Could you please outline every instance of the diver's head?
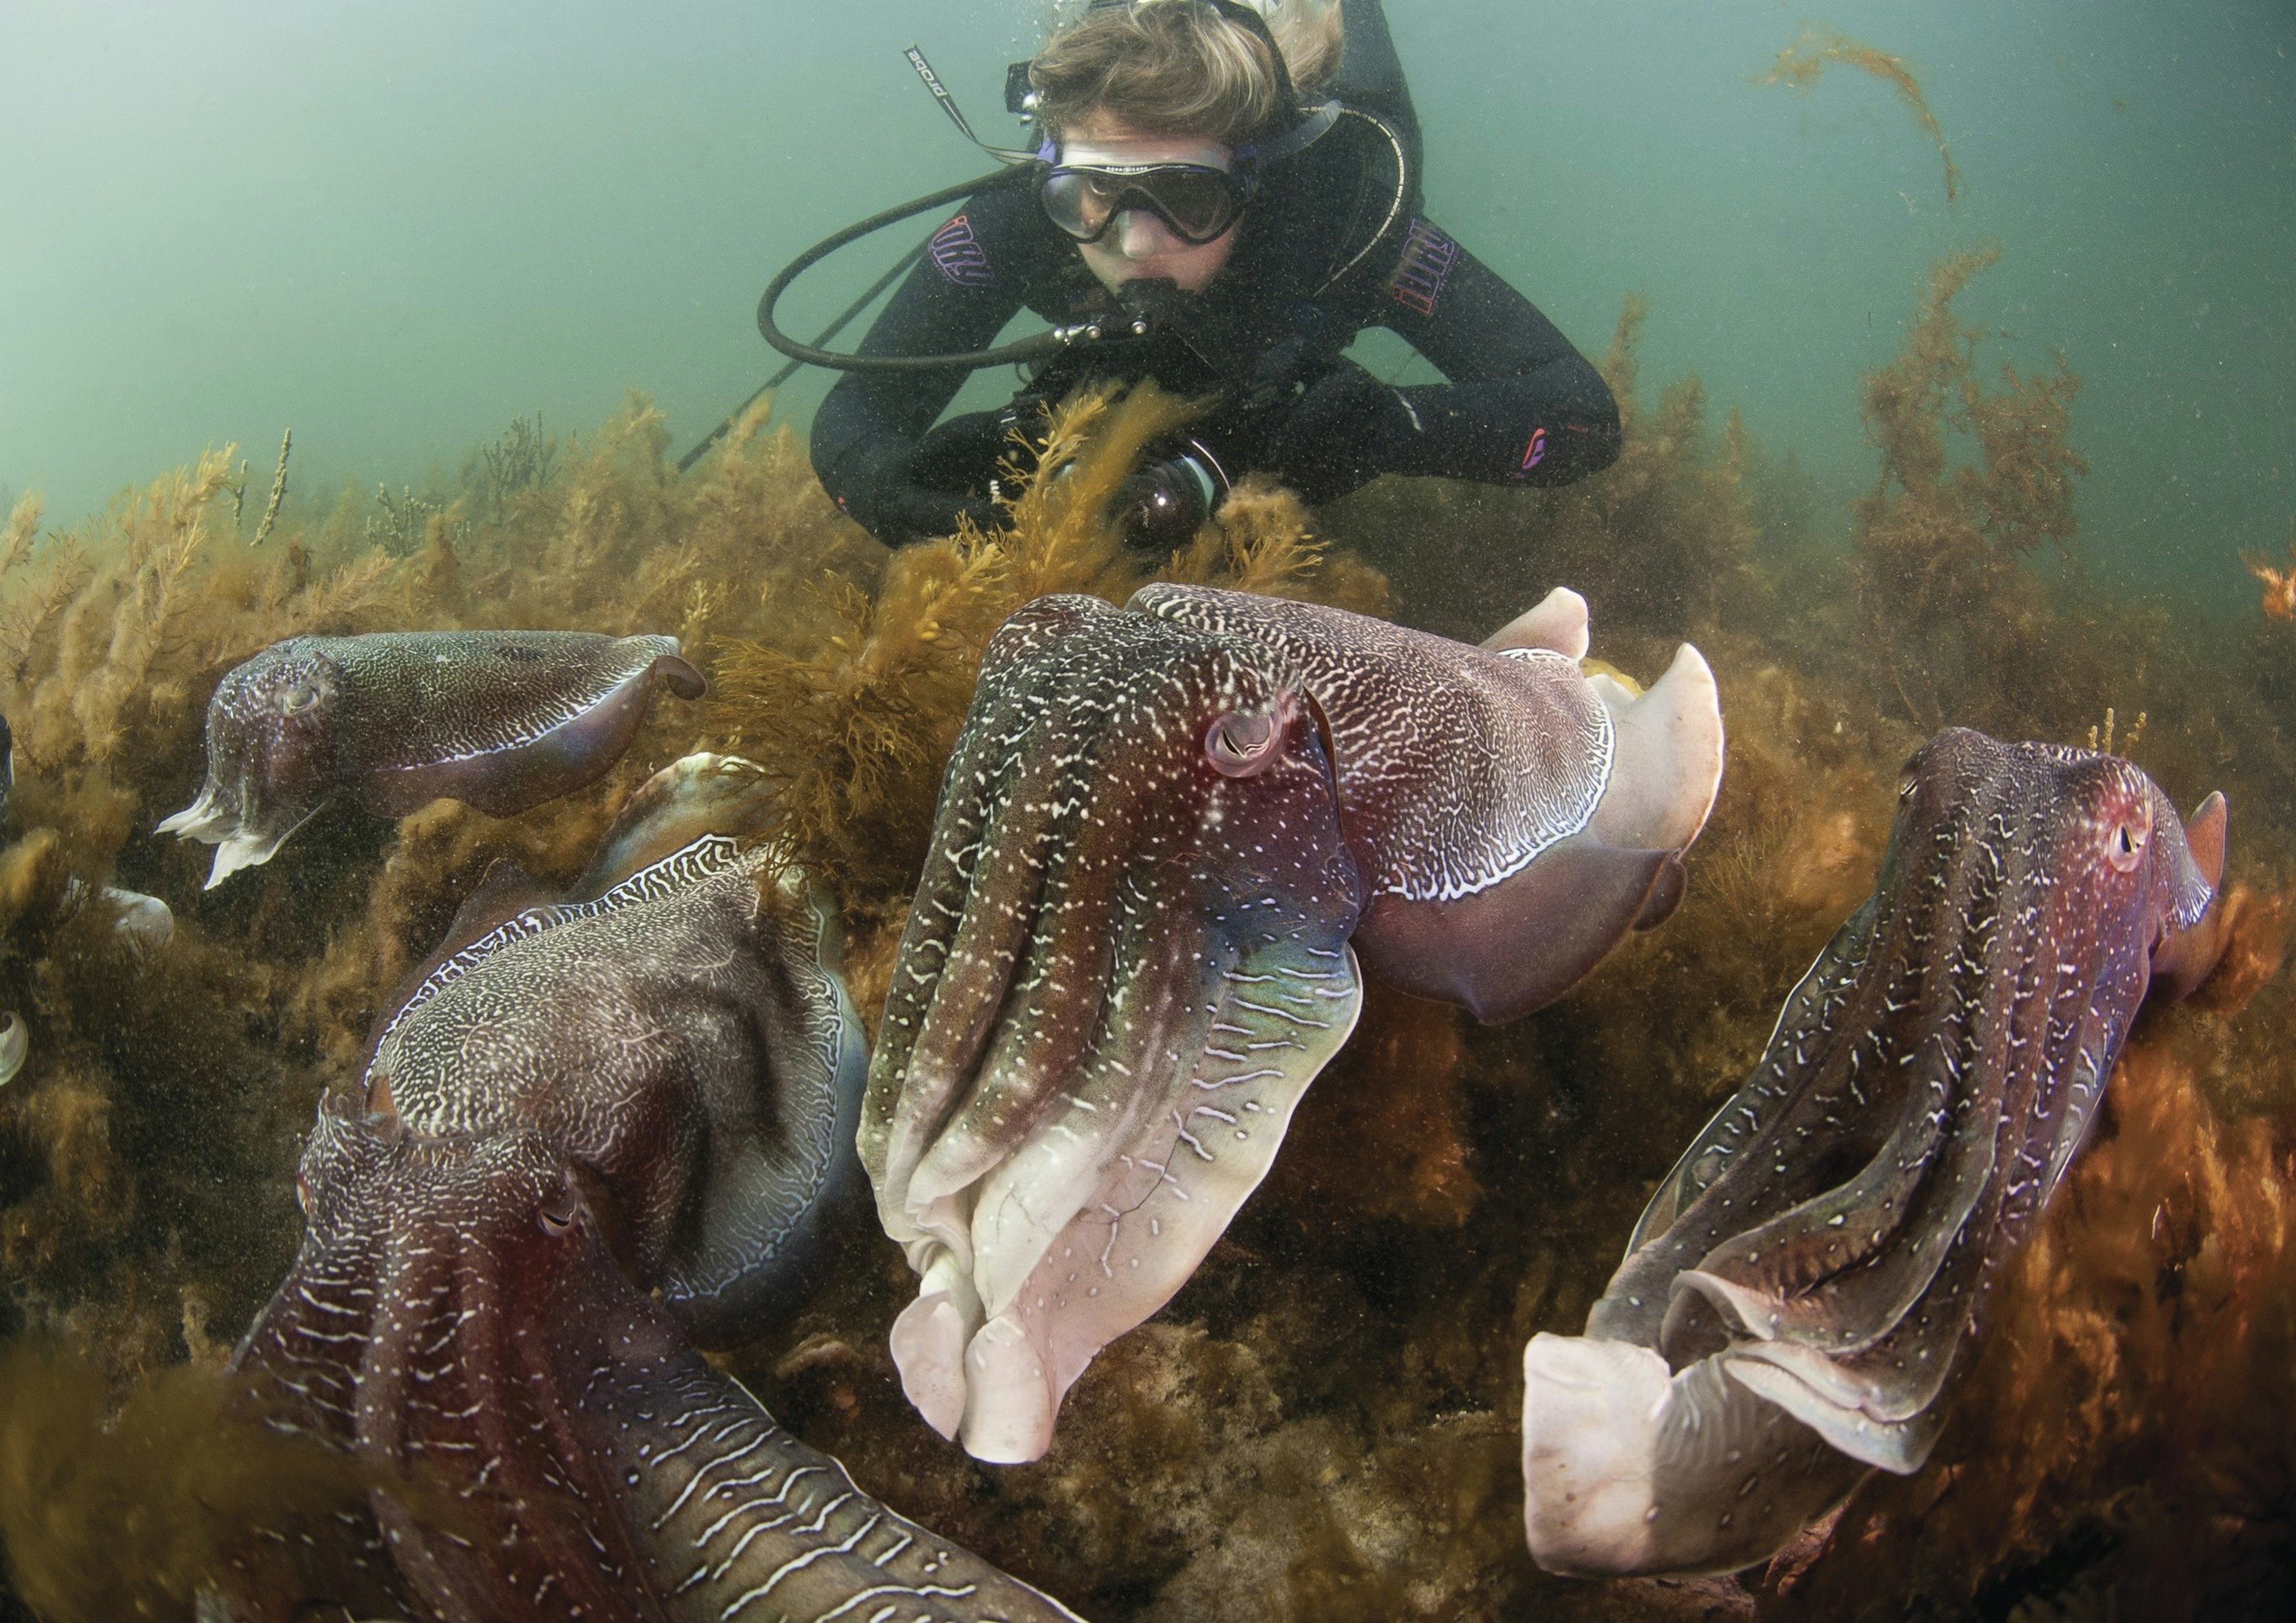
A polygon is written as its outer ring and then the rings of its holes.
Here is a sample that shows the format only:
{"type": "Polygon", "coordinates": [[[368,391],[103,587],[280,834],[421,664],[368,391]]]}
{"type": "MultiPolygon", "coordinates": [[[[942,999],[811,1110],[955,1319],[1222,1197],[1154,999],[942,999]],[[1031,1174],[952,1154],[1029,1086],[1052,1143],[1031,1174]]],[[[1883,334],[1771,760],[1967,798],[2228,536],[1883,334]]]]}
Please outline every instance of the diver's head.
{"type": "Polygon", "coordinates": [[[1185,291],[1201,291],[1226,264],[1256,178],[1256,145],[1299,119],[1296,83],[1316,83],[1337,65],[1340,44],[1338,10],[1322,0],[1266,0],[1267,24],[1230,0],[1122,0],[1093,5],[1076,24],[1055,37],[1029,68],[1036,112],[1054,166],[1044,183],[1046,211],[1078,243],[1086,264],[1110,290],[1140,277],[1168,277],[1185,291]]]}

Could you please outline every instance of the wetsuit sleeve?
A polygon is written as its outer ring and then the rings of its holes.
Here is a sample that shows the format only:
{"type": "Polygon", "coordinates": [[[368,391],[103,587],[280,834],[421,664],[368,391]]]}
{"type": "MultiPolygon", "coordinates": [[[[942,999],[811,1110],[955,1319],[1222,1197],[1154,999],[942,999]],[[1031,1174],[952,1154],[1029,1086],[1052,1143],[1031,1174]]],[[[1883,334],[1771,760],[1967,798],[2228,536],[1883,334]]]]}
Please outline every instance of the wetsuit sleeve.
{"type": "Polygon", "coordinates": [[[1550,486],[1568,483],[1608,465],[1617,455],[1621,430],[1615,400],[1599,373],[1526,298],[1431,223],[1414,219],[1398,266],[1382,286],[1382,309],[1373,318],[1404,338],[1445,375],[1446,383],[1390,388],[1349,365],[1310,391],[1275,443],[1274,466],[1313,500],[1326,499],[1386,472],[1443,476],[1487,482],[1550,486]],[[1318,410],[1317,394],[1332,397],[1318,410]]]}
{"type": "MultiPolygon", "coordinates": [[[[961,492],[930,489],[914,480],[909,462],[920,440],[960,389],[968,372],[958,369],[847,373],[832,389],[816,415],[809,450],[816,475],[838,505],[889,545],[950,532],[958,512],[972,505],[961,492]]],[[[858,352],[873,355],[927,355],[986,348],[1023,303],[1023,290],[1008,256],[997,256],[977,201],[943,225],[862,341],[858,352]]]]}

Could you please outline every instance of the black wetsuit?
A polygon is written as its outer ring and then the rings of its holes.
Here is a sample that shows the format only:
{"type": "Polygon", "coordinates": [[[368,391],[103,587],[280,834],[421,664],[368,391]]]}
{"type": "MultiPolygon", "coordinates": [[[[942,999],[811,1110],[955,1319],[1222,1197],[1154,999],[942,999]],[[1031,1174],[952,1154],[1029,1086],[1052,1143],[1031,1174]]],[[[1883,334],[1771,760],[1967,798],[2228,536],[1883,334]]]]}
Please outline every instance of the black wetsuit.
{"type": "MultiPolygon", "coordinates": [[[[1616,456],[1620,429],[1614,398],[1597,372],[1534,306],[1432,223],[1397,204],[1388,137],[1363,120],[1346,119],[1310,147],[1275,164],[1241,220],[1231,260],[1200,299],[1186,300],[1192,334],[1082,343],[1052,361],[1021,393],[1054,400],[1089,378],[1154,379],[1168,391],[1220,401],[1186,430],[1231,480],[1251,470],[1269,471],[1315,504],[1390,471],[1527,485],[1562,485],[1605,466],[1616,456]],[[1375,324],[1396,332],[1443,373],[1444,383],[1390,388],[1339,354],[1359,330],[1375,324]]],[[[931,427],[966,376],[951,372],[849,373],[831,392],[816,418],[810,452],[819,479],[841,508],[889,544],[949,531],[960,509],[981,516],[1004,434],[994,413],[931,427]]],[[[1017,184],[984,190],[943,225],[859,348],[868,354],[945,354],[985,348],[1023,306],[1057,325],[1113,314],[1117,305],[1044,212],[1031,185],[1017,184]]]]}

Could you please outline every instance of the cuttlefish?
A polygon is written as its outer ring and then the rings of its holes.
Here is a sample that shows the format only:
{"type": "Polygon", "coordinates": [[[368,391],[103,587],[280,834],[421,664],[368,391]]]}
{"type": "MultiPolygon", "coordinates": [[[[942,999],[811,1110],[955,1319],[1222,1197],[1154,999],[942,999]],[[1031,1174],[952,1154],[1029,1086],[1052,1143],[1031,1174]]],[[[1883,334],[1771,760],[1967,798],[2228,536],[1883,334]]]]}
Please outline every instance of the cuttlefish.
{"type": "Polygon", "coordinates": [[[742,1386],[693,1351],[673,1316],[625,1273],[613,1256],[623,1221],[595,1182],[539,1130],[432,1136],[345,1098],[324,1103],[300,1165],[308,1229],[291,1272],[232,1361],[272,1425],[348,1454],[375,1474],[365,1516],[347,1518],[330,1560],[257,1538],[220,1581],[211,1608],[248,1623],[316,1616],[330,1603],[353,1616],[404,1615],[488,1623],[534,1620],[903,1619],[905,1623],[1074,1623],[1067,1609],[863,1494],[839,1463],[787,1434],[742,1386]]]}
{"type": "Polygon", "coordinates": [[[1766,1560],[1875,1468],[1910,1474],[1939,1437],[1992,1285],[2036,1221],[2079,1146],[2130,1023],[2151,986],[2179,996],[2199,981],[2219,950],[2211,902],[2224,864],[2226,803],[2211,794],[2186,825],[2152,781],[2123,758],[1955,729],[1940,734],[1909,762],[1876,892],[1841,928],[1786,1002],[1762,1060],[1661,1182],[1581,1338],[1540,1333],[1527,1347],[1523,1439],[1529,1544],[1548,1570],[1585,1574],[1723,1572],[1766,1560]]]}
{"type": "Polygon", "coordinates": [[[996,634],[944,784],[929,855],[894,970],[863,1118],[861,1148],[884,1225],[922,1280],[891,1335],[906,1391],[928,1422],[985,1461],[1025,1462],[1045,1453],[1062,1397],[1101,1348],[1159,1309],[1188,1277],[1268,1168],[1302,1091],[1349,1037],[1361,1004],[1361,959],[1410,989],[1506,1019],[1556,996],[1636,923],[1655,922],[1679,895],[1679,853],[1702,826],[1719,777],[1722,732],[1712,679],[1693,650],[1647,694],[1584,676],[1585,603],[1560,592],[1481,650],[1332,610],[1239,594],[1152,586],[1120,611],[1086,597],[1046,597],[1022,608],[996,634]]]}
{"type": "Polygon", "coordinates": [[[705,1345],[735,1341],[806,1285],[805,1268],[842,1201],[860,1193],[854,1143],[865,1062],[862,1036],[837,971],[836,922],[795,869],[775,867],[770,845],[751,839],[770,799],[762,774],[737,758],[702,755],[665,767],[630,800],[570,896],[554,897],[507,865],[490,873],[430,963],[408,980],[371,1037],[363,1081],[366,1102],[424,1135],[481,1135],[524,1125],[540,1130],[601,1192],[619,1262],[705,1345]]]}
{"type": "Polygon", "coordinates": [[[369,812],[395,818],[444,796],[507,817],[596,780],[628,750],[659,685],[686,700],[701,698],[707,685],[670,635],[611,636],[578,632],[469,631],[293,638],[274,645],[226,674],[206,709],[207,778],[193,804],[160,822],[157,830],[217,846],[207,889],[241,869],[263,864],[337,791],[352,791],[369,812]]]}

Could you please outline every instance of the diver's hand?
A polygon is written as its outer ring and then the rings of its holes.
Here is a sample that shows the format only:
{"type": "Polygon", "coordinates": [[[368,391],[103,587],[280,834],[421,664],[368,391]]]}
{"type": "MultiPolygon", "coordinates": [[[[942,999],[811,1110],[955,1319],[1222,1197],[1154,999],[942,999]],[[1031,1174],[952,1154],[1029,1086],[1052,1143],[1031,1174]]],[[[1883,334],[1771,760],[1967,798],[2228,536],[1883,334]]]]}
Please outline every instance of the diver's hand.
{"type": "Polygon", "coordinates": [[[1295,401],[1275,422],[1267,439],[1265,464],[1312,506],[1362,486],[1387,468],[1381,449],[1417,430],[1417,422],[1401,394],[1353,361],[1342,360],[1295,401]]]}
{"type": "Polygon", "coordinates": [[[892,524],[907,541],[954,535],[962,514],[985,533],[1010,527],[1005,511],[995,502],[1000,459],[1013,449],[1008,439],[1011,417],[1002,411],[961,414],[936,425],[919,440],[906,460],[905,477],[885,497],[892,524]]]}
{"type": "Polygon", "coordinates": [[[1113,512],[1126,543],[1146,551],[1168,552],[1186,544],[1210,515],[1218,487],[1214,478],[1197,458],[1185,455],[1150,465],[1119,487],[1113,512]]]}
{"type": "Polygon", "coordinates": [[[1004,411],[988,411],[962,414],[939,423],[924,434],[908,457],[907,472],[912,481],[931,489],[986,493],[997,474],[999,460],[1013,449],[1007,438],[1012,420],[1004,411]]]}
{"type": "Polygon", "coordinates": [[[990,534],[1010,528],[1007,512],[993,501],[909,483],[885,494],[882,500],[888,524],[870,527],[898,545],[957,534],[962,518],[970,518],[976,529],[990,534]],[[886,537],[885,529],[895,532],[886,537]]]}

